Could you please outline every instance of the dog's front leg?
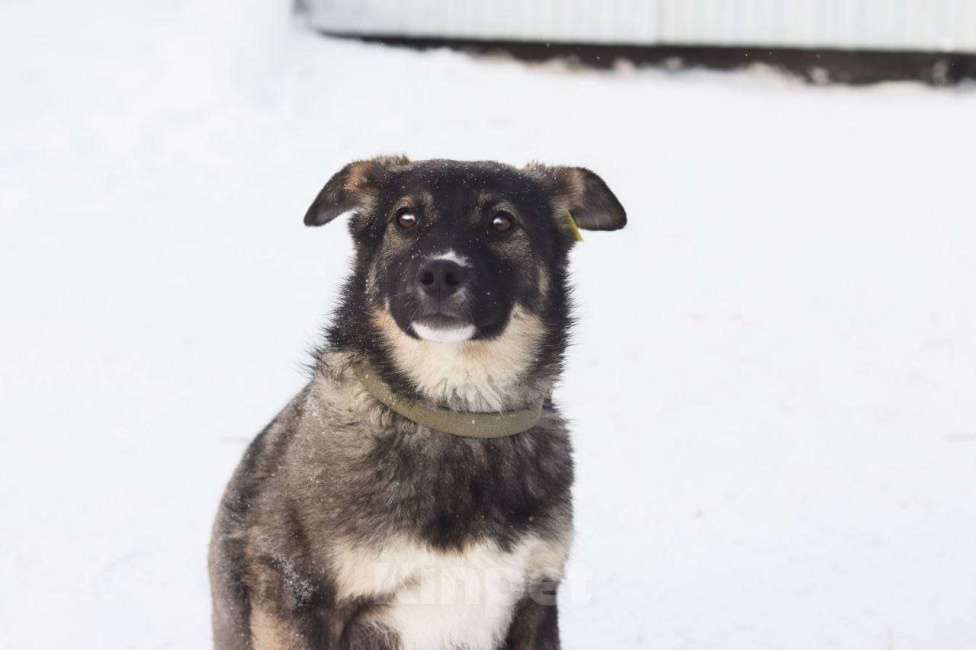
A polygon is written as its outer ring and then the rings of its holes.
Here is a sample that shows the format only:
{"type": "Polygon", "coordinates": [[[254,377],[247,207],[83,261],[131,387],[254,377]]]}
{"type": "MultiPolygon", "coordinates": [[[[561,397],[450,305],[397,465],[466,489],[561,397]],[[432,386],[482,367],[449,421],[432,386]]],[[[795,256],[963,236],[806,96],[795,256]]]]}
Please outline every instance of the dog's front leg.
{"type": "Polygon", "coordinates": [[[309,618],[275,614],[261,608],[252,610],[250,623],[251,645],[246,647],[255,650],[398,650],[398,643],[396,635],[380,625],[352,621],[340,631],[317,616],[309,618]]]}
{"type": "Polygon", "coordinates": [[[383,626],[375,623],[355,621],[348,625],[337,648],[341,650],[398,650],[400,646],[397,635],[383,626]]]}
{"type": "Polygon", "coordinates": [[[501,650],[560,650],[556,596],[558,584],[551,582],[541,582],[532,586],[517,604],[504,645],[501,650]]]}
{"type": "Polygon", "coordinates": [[[276,558],[262,557],[250,566],[249,595],[248,650],[345,650],[348,646],[342,640],[343,632],[356,610],[350,607],[337,607],[331,585],[320,577],[313,578],[311,573],[300,571],[300,562],[293,560],[287,562],[276,558]]]}
{"type": "Polygon", "coordinates": [[[250,647],[254,650],[313,650],[315,641],[309,638],[308,630],[303,628],[300,621],[292,617],[286,616],[262,606],[252,608],[250,615],[250,647]]]}

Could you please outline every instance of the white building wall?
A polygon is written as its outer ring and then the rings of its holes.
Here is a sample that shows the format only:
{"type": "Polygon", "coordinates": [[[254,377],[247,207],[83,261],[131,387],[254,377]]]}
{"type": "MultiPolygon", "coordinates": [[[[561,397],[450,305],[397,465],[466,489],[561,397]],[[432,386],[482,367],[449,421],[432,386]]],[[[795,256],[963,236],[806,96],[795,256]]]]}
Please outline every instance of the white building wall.
{"type": "Polygon", "coordinates": [[[896,50],[915,49],[945,51],[976,51],[976,0],[788,0],[658,0],[657,37],[661,43],[741,45],[787,45],[791,47],[819,47],[896,50]]]}
{"type": "Polygon", "coordinates": [[[650,45],[722,45],[976,52],[976,0],[399,0],[305,0],[313,26],[336,33],[488,40],[513,40],[650,45]]]}
{"type": "Polygon", "coordinates": [[[599,43],[623,42],[638,43],[653,43],[657,35],[656,24],[657,2],[644,0],[405,0],[399,2],[379,0],[306,0],[314,25],[332,31],[364,34],[469,39],[580,41],[599,43]]]}

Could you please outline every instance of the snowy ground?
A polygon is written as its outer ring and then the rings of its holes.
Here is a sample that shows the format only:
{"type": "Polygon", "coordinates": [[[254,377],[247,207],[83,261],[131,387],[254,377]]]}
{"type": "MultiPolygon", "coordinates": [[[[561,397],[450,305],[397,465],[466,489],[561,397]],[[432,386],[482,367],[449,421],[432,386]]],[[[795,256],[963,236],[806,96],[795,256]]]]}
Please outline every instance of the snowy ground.
{"type": "Polygon", "coordinates": [[[590,235],[574,254],[581,324],[559,399],[576,423],[579,534],[561,607],[567,649],[973,650],[976,644],[976,198],[973,182],[976,90],[890,86],[861,90],[805,87],[769,74],[592,72],[390,49],[316,37],[290,23],[284,2],[75,3],[62,6],[13,0],[0,4],[0,335],[0,648],[206,648],[209,640],[205,547],[217,497],[247,441],[303,383],[302,362],[328,312],[351,251],[343,227],[305,230],[300,217],[322,182],[348,159],[380,153],[584,164],[601,173],[628,208],[632,224],[621,233],[590,235]]]}

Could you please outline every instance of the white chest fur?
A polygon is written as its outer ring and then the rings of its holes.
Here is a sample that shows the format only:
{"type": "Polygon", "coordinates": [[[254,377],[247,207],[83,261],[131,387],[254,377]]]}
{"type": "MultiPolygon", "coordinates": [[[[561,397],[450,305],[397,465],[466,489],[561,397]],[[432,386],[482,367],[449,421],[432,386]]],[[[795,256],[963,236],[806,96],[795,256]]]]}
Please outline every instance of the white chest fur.
{"type": "Polygon", "coordinates": [[[468,650],[494,650],[504,638],[516,604],[529,586],[541,579],[560,579],[570,540],[548,541],[529,536],[507,552],[491,542],[474,543],[458,553],[436,551],[407,539],[392,540],[377,549],[339,545],[332,556],[340,597],[387,596],[390,604],[370,614],[371,620],[384,625],[399,636],[401,650],[449,650],[460,646],[468,650]]]}

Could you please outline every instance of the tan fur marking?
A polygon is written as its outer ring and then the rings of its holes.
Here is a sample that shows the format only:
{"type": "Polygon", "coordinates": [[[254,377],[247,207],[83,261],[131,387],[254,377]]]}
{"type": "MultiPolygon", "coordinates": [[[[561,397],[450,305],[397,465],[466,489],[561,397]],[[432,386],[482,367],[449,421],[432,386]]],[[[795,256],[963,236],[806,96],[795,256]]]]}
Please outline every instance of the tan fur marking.
{"type": "Polygon", "coordinates": [[[534,582],[545,579],[558,581],[562,579],[565,567],[571,547],[573,534],[571,530],[566,533],[564,538],[536,545],[527,566],[527,577],[529,582],[534,582]]]}
{"type": "Polygon", "coordinates": [[[300,636],[277,617],[260,608],[254,608],[251,613],[250,622],[252,646],[255,650],[304,650],[306,646],[300,636]]]}
{"type": "Polygon", "coordinates": [[[572,235],[570,228],[565,219],[566,211],[571,212],[580,208],[584,202],[586,187],[584,174],[580,169],[571,167],[550,167],[542,163],[533,161],[527,164],[524,169],[529,172],[539,175],[554,185],[555,193],[552,198],[553,216],[559,228],[572,235]]]}
{"type": "Polygon", "coordinates": [[[499,411],[531,403],[538,396],[519,393],[519,383],[534,362],[544,329],[541,319],[516,305],[504,333],[494,339],[469,341],[450,345],[415,339],[402,332],[387,309],[374,310],[373,321],[391,348],[397,367],[407,374],[424,396],[436,402],[471,411],[499,411]]]}
{"type": "Polygon", "coordinates": [[[540,294],[545,298],[548,297],[550,286],[550,277],[548,271],[544,268],[540,267],[538,271],[538,286],[540,294]]]}
{"type": "Polygon", "coordinates": [[[373,176],[380,168],[393,168],[409,164],[409,159],[403,156],[378,156],[371,159],[358,161],[350,164],[348,169],[346,181],[344,185],[345,189],[351,192],[360,192],[377,179],[373,176]]]}
{"type": "Polygon", "coordinates": [[[363,161],[352,165],[345,180],[344,187],[348,192],[359,193],[368,183],[368,172],[373,166],[372,161],[363,161]]]}
{"type": "Polygon", "coordinates": [[[390,169],[409,164],[409,159],[403,156],[381,156],[368,160],[358,161],[349,165],[343,185],[344,190],[355,197],[355,212],[358,219],[363,219],[365,215],[372,213],[375,207],[375,184],[377,180],[377,174],[383,169],[390,169]]]}

